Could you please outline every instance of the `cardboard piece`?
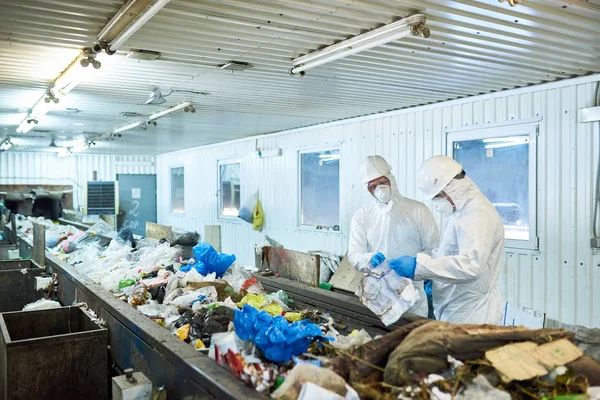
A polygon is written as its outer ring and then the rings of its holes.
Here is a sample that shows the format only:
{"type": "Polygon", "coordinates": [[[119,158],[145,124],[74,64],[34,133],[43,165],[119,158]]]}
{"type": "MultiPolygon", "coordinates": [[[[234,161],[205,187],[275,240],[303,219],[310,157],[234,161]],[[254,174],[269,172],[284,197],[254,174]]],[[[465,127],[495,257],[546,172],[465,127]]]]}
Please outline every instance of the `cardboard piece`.
{"type": "Polygon", "coordinates": [[[347,253],[342,260],[338,268],[331,278],[329,282],[335,289],[339,289],[343,290],[348,291],[354,294],[357,290],[359,284],[364,277],[364,274],[358,271],[350,264],[348,258],[347,253]]]}
{"type": "Polygon", "coordinates": [[[165,226],[147,221],[146,224],[146,235],[147,237],[160,240],[160,239],[164,238],[171,242],[173,241],[173,232],[171,227],[165,226]]]}
{"type": "Polygon", "coordinates": [[[217,252],[221,252],[221,234],[220,225],[204,225],[204,241],[209,244],[213,246],[213,247],[217,252]]]}
{"type": "Polygon", "coordinates": [[[511,344],[492,350],[486,352],[486,357],[498,372],[504,382],[508,383],[514,380],[521,381],[531,379],[538,376],[543,376],[547,374],[555,368],[566,364],[575,360],[583,355],[582,351],[577,348],[572,342],[567,339],[561,339],[538,346],[538,345],[532,342],[523,342],[511,344]]]}

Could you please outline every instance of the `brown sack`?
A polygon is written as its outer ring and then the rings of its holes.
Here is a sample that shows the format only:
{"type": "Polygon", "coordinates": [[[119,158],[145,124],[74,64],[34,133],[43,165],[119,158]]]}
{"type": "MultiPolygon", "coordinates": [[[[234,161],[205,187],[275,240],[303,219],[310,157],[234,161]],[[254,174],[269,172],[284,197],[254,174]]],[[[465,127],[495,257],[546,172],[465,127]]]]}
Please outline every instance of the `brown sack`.
{"type": "Polygon", "coordinates": [[[324,367],[331,369],[350,383],[371,383],[380,382],[384,376],[382,371],[371,366],[376,366],[382,369],[385,367],[389,355],[408,335],[412,330],[431,322],[431,320],[423,319],[402,327],[378,339],[369,342],[352,351],[347,355],[341,355],[326,363],[324,367]]]}
{"type": "Polygon", "coordinates": [[[529,341],[541,344],[564,338],[573,339],[573,334],[565,330],[559,329],[546,329],[532,330],[522,327],[505,327],[489,325],[460,325],[437,321],[432,321],[413,330],[392,353],[389,358],[385,369],[384,378],[385,382],[392,385],[403,386],[418,381],[432,373],[440,373],[451,368],[448,359],[449,355],[461,361],[481,359],[485,357],[485,351],[516,342],[529,341]]]}

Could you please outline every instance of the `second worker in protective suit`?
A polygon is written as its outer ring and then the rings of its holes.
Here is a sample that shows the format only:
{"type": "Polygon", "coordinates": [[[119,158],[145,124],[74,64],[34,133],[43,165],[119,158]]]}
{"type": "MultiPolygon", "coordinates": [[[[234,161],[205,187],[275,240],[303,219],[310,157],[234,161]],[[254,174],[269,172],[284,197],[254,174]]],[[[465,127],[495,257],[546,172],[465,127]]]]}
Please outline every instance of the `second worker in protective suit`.
{"type": "Polygon", "coordinates": [[[433,283],[433,303],[436,319],[454,323],[484,324],[501,324],[503,304],[498,287],[499,275],[504,256],[504,227],[500,216],[492,204],[480,191],[473,181],[467,177],[460,164],[450,157],[436,156],[427,160],[421,168],[418,176],[419,186],[425,197],[432,200],[435,209],[446,216],[439,246],[434,258],[425,253],[420,253],[414,258],[411,253],[390,263],[390,267],[400,275],[417,281],[431,279],[433,283]]]}
{"type": "MultiPolygon", "coordinates": [[[[361,163],[360,170],[361,179],[373,198],[373,202],[369,205],[363,207],[354,214],[351,224],[348,256],[351,264],[359,271],[366,272],[378,266],[386,260],[391,260],[404,255],[415,255],[420,252],[431,255],[432,250],[438,245],[439,233],[436,222],[430,210],[423,203],[403,197],[400,193],[395,179],[391,172],[391,166],[380,156],[369,156],[361,163]]],[[[418,302],[408,311],[426,317],[428,313],[427,298],[423,289],[423,282],[413,282],[420,296],[418,302]]]]}

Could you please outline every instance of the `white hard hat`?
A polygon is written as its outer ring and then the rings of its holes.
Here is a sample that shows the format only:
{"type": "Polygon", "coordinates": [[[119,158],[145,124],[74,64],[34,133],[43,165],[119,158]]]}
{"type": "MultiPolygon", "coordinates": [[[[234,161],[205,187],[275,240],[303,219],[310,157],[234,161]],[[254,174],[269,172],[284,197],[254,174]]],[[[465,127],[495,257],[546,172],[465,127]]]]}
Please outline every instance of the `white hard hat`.
{"type": "Polygon", "coordinates": [[[384,158],[378,155],[373,155],[365,158],[362,162],[360,166],[360,173],[361,181],[366,184],[367,183],[382,176],[386,175],[391,171],[391,167],[384,158]]]}
{"type": "Polygon", "coordinates": [[[418,176],[418,185],[423,194],[426,199],[431,199],[441,192],[452,180],[457,175],[462,171],[462,165],[450,157],[444,156],[434,156],[425,161],[420,170],[418,176]]]}

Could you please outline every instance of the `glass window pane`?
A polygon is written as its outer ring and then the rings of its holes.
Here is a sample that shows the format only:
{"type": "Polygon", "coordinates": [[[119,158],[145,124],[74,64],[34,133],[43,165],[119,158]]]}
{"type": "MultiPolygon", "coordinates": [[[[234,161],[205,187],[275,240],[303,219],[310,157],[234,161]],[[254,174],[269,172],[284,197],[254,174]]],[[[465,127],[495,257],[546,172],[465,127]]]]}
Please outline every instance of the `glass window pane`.
{"type": "Polygon", "coordinates": [[[339,226],[339,205],[340,179],[339,174],[340,158],[340,154],[339,150],[327,151],[301,154],[301,204],[300,225],[314,226],[318,225],[324,228],[332,228],[337,225],[339,226]]]}
{"type": "Polygon", "coordinates": [[[506,239],[523,240],[530,240],[529,220],[529,135],[490,138],[478,140],[455,141],[453,145],[455,159],[462,164],[467,174],[477,185],[493,204],[504,221],[506,239]]]}
{"type": "Polygon", "coordinates": [[[241,164],[236,163],[234,164],[224,164],[219,166],[220,180],[220,215],[237,217],[240,206],[240,195],[241,187],[240,180],[241,164]]]}
{"type": "Polygon", "coordinates": [[[179,167],[177,168],[171,168],[171,211],[178,213],[184,213],[184,167],[179,167]]]}

